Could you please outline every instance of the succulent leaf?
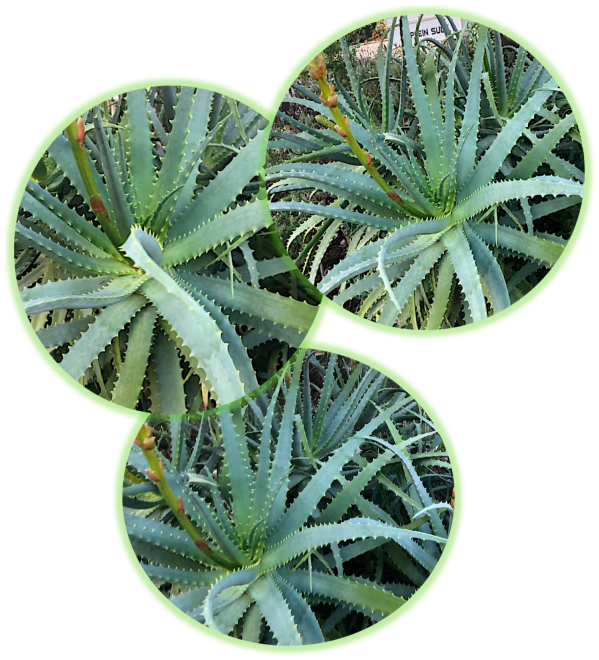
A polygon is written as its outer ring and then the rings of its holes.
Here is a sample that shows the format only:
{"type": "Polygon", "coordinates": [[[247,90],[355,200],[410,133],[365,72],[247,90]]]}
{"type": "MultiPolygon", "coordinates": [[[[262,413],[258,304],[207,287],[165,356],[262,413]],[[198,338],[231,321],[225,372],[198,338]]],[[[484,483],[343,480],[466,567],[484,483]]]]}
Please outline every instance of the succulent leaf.
{"type": "Polygon", "coordinates": [[[15,266],[24,307],[44,345],[59,364],[95,394],[124,406],[165,414],[210,408],[239,399],[267,380],[299,346],[314,319],[321,296],[299,272],[274,236],[265,195],[263,161],[267,138],[266,119],[243,104],[210,91],[188,87],[163,87],[135,90],[119,96],[116,111],[107,115],[108,103],[94,108],[78,123],[74,123],[47,148],[55,179],[41,178],[29,181],[23,196],[15,234],[15,266]]]}
{"type": "Polygon", "coordinates": [[[555,263],[574,228],[583,192],[584,162],[576,121],[566,98],[547,70],[522,47],[504,46],[499,32],[467,23],[458,31],[449,17],[438,17],[446,39],[412,37],[406,15],[400,18],[401,50],[393,50],[391,37],[381,41],[375,63],[354,65],[346,37],[339,41],[350,89],[341,86],[333,104],[325,91],[330,83],[325,54],[312,66],[322,97],[295,83],[278,116],[293,127],[299,127],[286,108],[298,107],[318,114],[317,125],[303,127],[299,136],[287,129],[272,135],[269,150],[284,150],[265,174],[275,225],[299,222],[289,238],[290,249],[308,238],[296,261],[323,294],[361,316],[383,324],[418,329],[442,329],[474,322],[501,311],[532,289],[555,263]],[[430,222],[447,221],[435,237],[427,237],[430,222]],[[333,136],[338,145],[324,148],[323,139],[333,136]],[[357,71],[372,68],[372,75],[359,80],[357,71]],[[441,256],[450,245],[450,254],[443,260],[441,256]],[[402,239],[412,235],[413,245],[402,239]],[[509,297],[507,279],[513,282],[509,297]]]}
{"type": "MultiPolygon", "coordinates": [[[[310,351],[297,353],[291,368],[283,370],[264,392],[265,402],[247,397],[233,405],[204,413],[200,420],[189,416],[150,420],[154,435],[161,438],[160,449],[134,446],[129,457],[128,474],[139,475],[143,483],[123,490],[126,525],[133,547],[150,579],[171,584],[170,601],[191,617],[217,631],[257,642],[275,641],[280,645],[318,644],[335,637],[337,625],[348,612],[361,612],[372,624],[400,608],[434,569],[446,545],[453,507],[433,496],[430,483],[452,483],[448,455],[435,429],[411,398],[382,374],[344,358],[310,351]],[[156,485],[145,463],[157,466],[178,504],[170,505],[188,516],[187,520],[172,519],[164,500],[157,503],[152,520],[146,519],[148,488],[156,485]],[[341,618],[323,618],[321,605],[327,603],[343,611],[341,618]],[[189,535],[196,532],[208,540],[210,551],[201,550],[189,535]],[[436,475],[425,471],[422,461],[438,460],[436,475]],[[386,566],[393,566],[393,577],[388,575],[386,566]],[[193,458],[186,458],[193,442],[193,458]]],[[[443,486],[448,498],[451,486],[443,486]]]]}

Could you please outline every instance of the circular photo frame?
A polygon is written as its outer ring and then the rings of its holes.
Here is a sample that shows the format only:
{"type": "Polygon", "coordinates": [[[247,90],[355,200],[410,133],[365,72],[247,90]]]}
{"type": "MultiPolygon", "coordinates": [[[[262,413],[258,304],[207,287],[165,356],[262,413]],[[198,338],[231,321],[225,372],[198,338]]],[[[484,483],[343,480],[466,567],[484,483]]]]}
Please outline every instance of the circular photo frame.
{"type": "Polygon", "coordinates": [[[528,295],[561,257],[576,226],[583,194],[584,157],[580,132],[569,102],[550,72],[532,53],[495,29],[459,18],[420,15],[386,19],[349,33],[317,55],[298,76],[280,106],[269,143],[266,178],[273,220],[294,260],[320,292],[358,316],[386,326],[418,330],[444,330],[476,323],[501,312],[528,295]]]}
{"type": "Polygon", "coordinates": [[[239,640],[268,645],[293,646],[327,643],[366,630],[409,603],[442,561],[452,526],[455,501],[454,477],[446,445],[436,426],[416,400],[384,374],[355,360],[321,350],[299,351],[276,380],[257,397],[190,417],[151,417],[139,431],[127,457],[122,490],[125,530],[137,563],[168,604],[210,629],[239,640]]]}
{"type": "Polygon", "coordinates": [[[69,376],[99,397],[132,409],[161,414],[186,414],[228,404],[248,394],[273,376],[295,352],[313,323],[321,296],[300,273],[286,253],[271,222],[264,184],[264,162],[269,122],[250,107],[229,96],[201,88],[171,85],[139,89],[118,94],[84,113],[52,141],[33,172],[22,197],[15,232],[15,270],[23,306],[39,342],[69,376]]]}

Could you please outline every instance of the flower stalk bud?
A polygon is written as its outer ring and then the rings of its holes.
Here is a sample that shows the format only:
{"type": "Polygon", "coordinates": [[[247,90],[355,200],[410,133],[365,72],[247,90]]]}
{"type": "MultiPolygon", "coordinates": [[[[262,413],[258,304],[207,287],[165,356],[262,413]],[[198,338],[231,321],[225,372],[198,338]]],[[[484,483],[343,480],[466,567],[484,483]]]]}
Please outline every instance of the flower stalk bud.
{"type": "Polygon", "coordinates": [[[198,539],[194,541],[194,543],[198,549],[209,552],[213,552],[203,539],[198,539]]]}
{"type": "Polygon", "coordinates": [[[147,451],[152,451],[155,447],[155,438],[152,436],[147,437],[149,438],[144,439],[143,444],[144,449],[147,451]]]}
{"type": "Polygon", "coordinates": [[[78,142],[82,145],[84,140],[85,134],[85,126],[82,117],[77,118],[77,130],[78,128],[77,137],[77,142],[78,142]]]}
{"type": "Polygon", "coordinates": [[[320,53],[309,63],[308,67],[310,76],[315,80],[318,80],[326,76],[326,66],[324,57],[324,53],[320,53]]]}
{"type": "Polygon", "coordinates": [[[100,215],[107,216],[107,213],[105,205],[99,193],[90,197],[90,205],[91,209],[96,215],[100,215]]]}
{"type": "Polygon", "coordinates": [[[145,471],[149,478],[156,483],[160,483],[160,479],[156,474],[151,468],[147,468],[145,471]]]}
{"type": "Polygon", "coordinates": [[[401,203],[402,201],[401,197],[393,190],[387,191],[387,195],[392,201],[401,203]]]}

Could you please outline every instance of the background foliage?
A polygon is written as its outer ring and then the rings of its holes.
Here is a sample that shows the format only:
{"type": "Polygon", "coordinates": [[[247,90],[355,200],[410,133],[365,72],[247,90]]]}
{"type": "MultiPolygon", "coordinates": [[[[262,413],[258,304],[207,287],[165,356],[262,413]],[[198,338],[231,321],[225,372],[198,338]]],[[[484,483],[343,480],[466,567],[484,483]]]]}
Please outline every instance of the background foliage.
{"type": "Polygon", "coordinates": [[[446,35],[444,40],[409,38],[407,21],[402,22],[405,49],[390,50],[382,41],[375,60],[356,59],[345,37],[339,41],[344,73],[334,52],[327,51],[326,84],[295,82],[278,115],[278,129],[271,133],[269,166],[267,174],[272,210],[295,260],[321,292],[357,314],[387,325],[419,329],[449,328],[469,323],[499,312],[528,293],[556,263],[574,229],[580,206],[585,171],[580,136],[568,101],[551,76],[529,52],[483,26],[468,24],[460,35],[448,17],[439,17],[446,35]]]}
{"type": "Polygon", "coordinates": [[[124,406],[160,413],[182,414],[233,401],[250,392],[283,365],[303,339],[317,311],[318,294],[309,288],[285,252],[270,221],[264,190],[263,167],[267,122],[260,114],[233,99],[207,90],[185,87],[162,87],[128,92],[94,108],[55,139],[33,173],[23,197],[15,234],[15,267],[23,304],[40,341],[67,373],[97,395],[124,406]]]}
{"type": "Polygon", "coordinates": [[[453,478],[445,446],[428,416],[413,398],[378,371],[334,354],[311,351],[297,354],[292,365],[283,369],[278,381],[244,404],[222,407],[198,417],[150,418],[152,437],[142,430],[130,454],[124,480],[123,499],[126,526],[132,546],[147,575],[172,603],[197,621],[232,637],[268,644],[293,645],[320,643],[353,634],[376,623],[408,601],[433,571],[442,554],[451,527],[453,478]]]}

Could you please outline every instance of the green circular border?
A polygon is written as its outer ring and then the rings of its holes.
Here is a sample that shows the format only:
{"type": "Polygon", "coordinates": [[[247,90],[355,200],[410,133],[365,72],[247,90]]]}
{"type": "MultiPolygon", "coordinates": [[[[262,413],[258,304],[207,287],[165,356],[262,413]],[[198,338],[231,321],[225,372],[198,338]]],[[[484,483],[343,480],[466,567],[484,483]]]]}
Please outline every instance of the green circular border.
{"type": "Polygon", "coordinates": [[[122,419],[130,419],[134,411],[104,400],[83,387],[67,375],[45,350],[37,338],[21,304],[13,264],[14,256],[13,237],[19,203],[31,172],[48,146],[68,124],[93,105],[109,97],[129,90],[151,85],[170,84],[192,85],[209,89],[238,99],[272,121],[285,94],[299,73],[312,57],[338,38],[367,23],[395,15],[426,13],[443,13],[481,22],[504,33],[523,45],[547,67],[566,94],[578,121],[583,144],[586,174],[585,189],[581,211],[573,233],[563,254],[541,283],[528,294],[505,310],[487,319],[465,327],[448,330],[420,331],[395,329],[360,318],[323,297],[315,324],[324,327],[323,314],[331,315],[349,325],[372,335],[408,341],[443,341],[473,336],[502,325],[525,311],[547,293],[568,268],[581,244],[591,217],[597,181],[595,146],[588,117],[578,94],[566,74],[553,58],[538,44],[523,32],[501,19],[483,12],[458,5],[439,3],[403,3],[370,10],[341,23],[317,39],[297,57],[277,84],[268,102],[240,88],[216,79],[187,74],[155,74],[131,78],[107,86],[85,97],[61,115],[47,129],[31,150],[20,169],[10,195],[4,222],[2,242],[2,258],[7,294],[16,322],[29,348],[49,373],[64,387],[78,398],[98,410],[122,419]]]}
{"type": "Polygon", "coordinates": [[[255,655],[279,657],[304,657],[336,652],[369,641],[401,622],[421,605],[441,581],[455,555],[464,526],[466,511],[466,478],[460,453],[452,431],[437,406],[417,384],[390,363],[361,349],[331,340],[318,338],[329,314],[371,335],[411,341],[442,341],[472,336],[499,326],[522,313],[545,295],[567,269],[579,248],[590,220],[596,189],[596,152],[590,124],[580,97],[564,71],[543,47],[523,32],[501,19],[481,11],[458,5],[439,3],[406,3],[382,7],[362,13],[337,25],[316,40],[297,57],[280,80],[267,102],[240,88],[216,79],[184,74],[155,74],[131,78],[105,87],[85,97],[56,119],[34,145],[20,169],[10,195],[3,229],[2,256],[6,289],[16,322],[30,349],[46,369],[63,387],[93,408],[130,422],[117,451],[111,484],[111,509],[117,542],[134,577],[152,601],[171,618],[188,630],[218,645],[255,655]],[[155,588],[138,563],[125,533],[121,502],[123,472],[129,450],[137,431],[147,416],[104,400],[84,388],[66,374],[40,345],[21,304],[13,266],[14,253],[13,240],[18,207],[27,180],[46,148],[68,124],[93,105],[111,96],[144,86],[181,84],[202,87],[236,98],[272,121],[283,97],[299,73],[318,52],[343,35],[367,23],[397,14],[440,13],[478,21],[503,33],[524,46],[549,70],[568,98],[577,119],[583,144],[586,171],[585,192],[579,218],[564,253],[556,265],[533,291],[503,312],[484,321],[454,330],[420,332],[387,328],[357,317],[324,298],[315,322],[302,345],[338,353],[365,363],[384,373],[406,389],[425,408],[442,435],[450,454],[455,478],[457,506],[450,539],[439,563],[424,585],[406,605],[380,623],[347,638],[310,647],[263,647],[227,637],[194,622],[175,607],[155,588]]]}
{"type": "MultiPolygon", "coordinates": [[[[431,574],[411,598],[400,608],[379,622],[364,630],[341,639],[308,646],[274,646],[259,644],[233,638],[212,629],[194,620],[171,603],[152,583],[138,561],[127,535],[122,506],[122,480],[121,475],[126,465],[133,439],[140,427],[135,427],[131,434],[131,440],[127,443],[121,456],[119,464],[123,469],[118,473],[114,483],[115,491],[115,506],[118,528],[123,544],[123,551],[149,591],[162,603],[166,604],[168,610],[193,629],[210,635],[215,639],[248,649],[254,652],[286,652],[325,651],[364,638],[386,626],[393,624],[397,618],[414,606],[428,591],[444,568],[452,551],[461,521],[462,481],[458,465],[455,459],[456,453],[443,425],[437,422],[437,414],[431,414],[432,407],[413,387],[405,385],[403,380],[392,371],[375,361],[368,361],[357,351],[340,354],[375,368],[395,382],[411,395],[426,411],[442,438],[451,460],[451,466],[458,505],[454,512],[449,538],[441,557],[431,574]]],[[[334,347],[323,342],[310,343],[310,348],[329,352],[338,353],[334,347]]],[[[233,402],[227,406],[235,406],[237,402],[233,402]]],[[[335,305],[329,301],[325,304],[335,305]]]]}
{"type": "Polygon", "coordinates": [[[14,268],[14,238],[18,209],[25,190],[25,186],[34,168],[48,147],[67,126],[84,112],[106,99],[131,90],[158,85],[183,85],[211,90],[226,95],[244,103],[266,117],[268,113],[266,102],[244,90],[219,80],[186,74],[153,74],[127,79],[104,87],[82,99],[58,117],[45,131],[32,148],[20,169],[12,189],[7,206],[2,233],[2,264],[8,300],[19,329],[31,351],[48,372],[68,391],[82,401],[103,412],[118,418],[131,420],[136,411],[105,400],[88,390],[68,375],[44,348],[34,332],[21,301],[14,268]]]}
{"type": "MultiPolygon", "coordinates": [[[[575,115],[580,132],[585,162],[585,175],[592,174],[591,149],[587,139],[586,125],[581,112],[568,85],[564,83],[561,74],[554,75],[554,71],[559,71],[549,57],[538,58],[536,53],[540,52],[535,46],[531,48],[527,40],[499,23],[495,26],[488,25],[487,19],[476,13],[445,7],[441,11],[433,9],[429,6],[415,6],[401,7],[393,6],[386,14],[379,11],[375,14],[368,14],[362,19],[350,22],[319,43],[319,47],[309,51],[305,58],[301,58],[301,63],[279,88],[278,98],[283,98],[293,82],[311,59],[342,36],[369,23],[399,15],[440,13],[444,15],[454,16],[477,22],[501,32],[523,46],[545,66],[544,61],[549,63],[546,67],[557,82],[567,98],[575,115]]],[[[474,329],[507,319],[511,314],[519,311],[522,303],[526,304],[545,289],[569,258],[573,245],[579,240],[580,229],[589,201],[590,191],[587,187],[584,192],[580,210],[573,232],[556,264],[530,292],[504,310],[481,321],[460,327],[432,330],[417,330],[384,326],[356,315],[325,297],[339,308],[344,316],[355,318],[359,323],[382,332],[406,335],[422,335],[426,337],[437,337],[441,335],[453,336],[461,332],[470,332],[474,329]]],[[[273,119],[280,104],[280,101],[273,114],[273,119]]]]}

